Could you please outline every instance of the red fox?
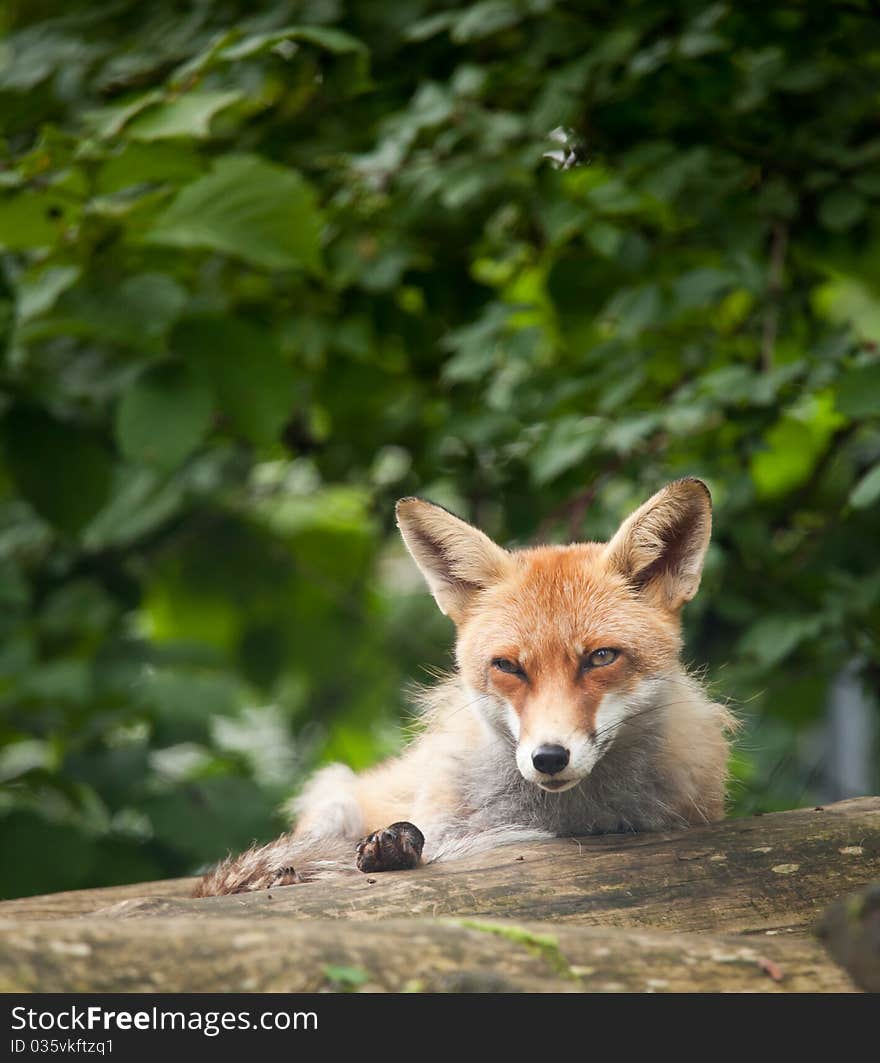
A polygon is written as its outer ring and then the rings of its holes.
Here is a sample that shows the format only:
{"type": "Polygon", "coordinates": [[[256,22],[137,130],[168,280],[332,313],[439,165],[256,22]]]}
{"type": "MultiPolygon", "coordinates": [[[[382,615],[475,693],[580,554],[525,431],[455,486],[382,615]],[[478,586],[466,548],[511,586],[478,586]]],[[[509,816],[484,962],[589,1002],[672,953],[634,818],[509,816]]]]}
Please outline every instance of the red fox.
{"type": "Polygon", "coordinates": [[[455,623],[457,672],[426,694],[421,732],[400,755],[358,776],[342,764],[320,769],[295,803],[297,818],[293,832],[218,865],[197,883],[196,896],[241,892],[306,881],[342,867],[369,872],[399,870],[524,839],[594,833],[667,829],[716,820],[723,816],[731,714],[709,698],[680,664],[680,610],[697,593],[711,529],[711,497],[703,481],[689,477],[667,485],[627,518],[608,544],[592,542],[508,551],[444,508],[414,497],[397,503],[397,522],[405,543],[441,610],[455,623]]]}

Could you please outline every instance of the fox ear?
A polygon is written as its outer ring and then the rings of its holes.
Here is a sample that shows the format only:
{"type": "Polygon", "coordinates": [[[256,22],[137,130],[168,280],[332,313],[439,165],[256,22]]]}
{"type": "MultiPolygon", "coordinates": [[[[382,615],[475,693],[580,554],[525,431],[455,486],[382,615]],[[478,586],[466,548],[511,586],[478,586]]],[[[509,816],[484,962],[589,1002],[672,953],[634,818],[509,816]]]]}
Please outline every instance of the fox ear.
{"type": "Polygon", "coordinates": [[[653,602],[674,612],[695,596],[699,587],[703,564],[711,533],[711,495],[705,484],[695,477],[672,482],[648,500],[625,521],[606,548],[607,563],[627,578],[629,582],[653,602]]]}
{"type": "Polygon", "coordinates": [[[403,498],[396,504],[397,523],[406,546],[424,576],[441,611],[457,623],[462,619],[473,596],[480,590],[501,579],[511,563],[510,555],[480,531],[441,507],[417,498],[403,498]]]}

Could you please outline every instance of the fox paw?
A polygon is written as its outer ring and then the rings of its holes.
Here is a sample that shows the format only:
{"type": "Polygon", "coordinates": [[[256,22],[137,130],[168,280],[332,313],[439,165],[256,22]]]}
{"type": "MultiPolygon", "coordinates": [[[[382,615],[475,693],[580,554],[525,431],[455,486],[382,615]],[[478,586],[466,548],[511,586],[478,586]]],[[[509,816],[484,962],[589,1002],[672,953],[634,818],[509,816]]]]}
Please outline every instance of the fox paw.
{"type": "Polygon", "coordinates": [[[420,863],[425,839],[421,831],[411,823],[403,821],[395,823],[385,829],[374,832],[360,841],[357,846],[357,867],[363,873],[413,869],[420,863]]]}
{"type": "Polygon", "coordinates": [[[282,868],[278,869],[271,874],[270,880],[266,883],[264,888],[269,888],[287,885],[296,884],[302,881],[299,875],[292,866],[282,868]]]}

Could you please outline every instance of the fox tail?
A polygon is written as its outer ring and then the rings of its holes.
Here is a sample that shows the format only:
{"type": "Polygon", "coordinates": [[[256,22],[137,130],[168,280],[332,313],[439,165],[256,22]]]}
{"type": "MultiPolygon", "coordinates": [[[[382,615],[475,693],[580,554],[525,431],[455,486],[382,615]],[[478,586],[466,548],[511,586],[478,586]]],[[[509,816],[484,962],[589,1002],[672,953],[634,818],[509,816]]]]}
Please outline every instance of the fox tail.
{"type": "Polygon", "coordinates": [[[213,868],[198,881],[193,892],[193,897],[205,897],[254,891],[279,886],[312,881],[342,872],[356,872],[355,853],[355,842],[346,838],[298,836],[287,833],[264,845],[252,847],[239,855],[228,857],[213,868]]]}

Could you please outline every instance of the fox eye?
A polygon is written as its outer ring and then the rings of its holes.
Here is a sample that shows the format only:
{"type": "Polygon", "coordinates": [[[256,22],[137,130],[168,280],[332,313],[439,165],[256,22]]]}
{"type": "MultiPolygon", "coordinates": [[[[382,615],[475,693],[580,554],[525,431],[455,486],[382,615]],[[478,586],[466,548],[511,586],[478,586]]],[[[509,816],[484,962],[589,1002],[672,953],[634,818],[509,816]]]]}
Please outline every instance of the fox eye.
{"type": "Polygon", "coordinates": [[[526,676],[524,670],[516,663],[506,658],[493,658],[491,662],[493,667],[504,673],[516,675],[522,677],[526,676]]]}
{"type": "Polygon", "coordinates": [[[620,655],[620,651],[612,648],[601,648],[592,652],[585,661],[583,667],[585,669],[607,666],[614,662],[620,655]]]}

